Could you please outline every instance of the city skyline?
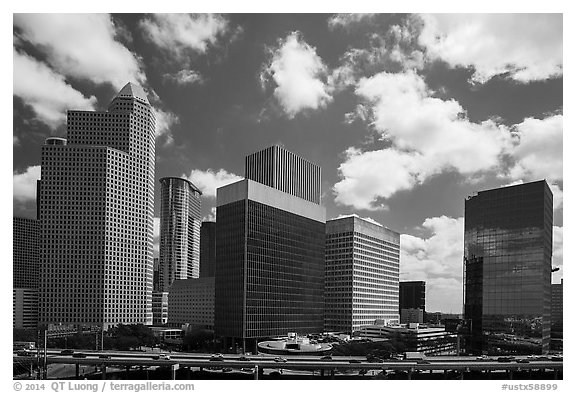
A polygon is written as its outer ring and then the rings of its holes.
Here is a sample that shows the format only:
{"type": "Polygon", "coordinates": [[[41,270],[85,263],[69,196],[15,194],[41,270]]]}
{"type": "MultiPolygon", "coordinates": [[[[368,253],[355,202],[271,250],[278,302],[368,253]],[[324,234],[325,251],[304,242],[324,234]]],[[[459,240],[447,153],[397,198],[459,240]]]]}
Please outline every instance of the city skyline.
{"type": "MultiPolygon", "coordinates": [[[[554,266],[562,265],[562,71],[547,58],[562,63],[562,15],[437,15],[433,16],[375,15],[206,15],[194,17],[183,15],[85,15],[70,27],[70,20],[61,15],[18,15],[14,15],[14,216],[35,217],[35,180],[39,178],[40,148],[46,136],[63,137],[66,109],[104,109],[119,88],[129,81],[142,83],[156,109],[160,131],[156,141],[155,222],[159,217],[159,178],[184,175],[202,190],[202,217],[214,217],[216,188],[243,178],[243,157],[276,143],[322,167],[322,203],[327,209],[327,220],[352,213],[371,218],[401,234],[401,280],[426,280],[428,311],[461,312],[464,199],[477,191],[546,178],[554,194],[554,266]],[[464,35],[461,29],[464,23],[472,24],[487,38],[491,27],[498,25],[499,46],[491,47],[478,37],[464,35]],[[462,39],[478,41],[477,52],[466,53],[457,50],[462,39]],[[99,45],[109,62],[94,63],[92,45],[99,45]],[[64,40],[57,34],[66,26],[77,30],[64,40]],[[74,40],[90,35],[94,39],[80,49],[74,40]],[[431,40],[435,33],[445,34],[444,42],[431,40]],[[545,31],[540,40],[532,40],[533,35],[545,31]],[[547,28],[535,30],[535,20],[547,28]],[[481,56],[489,50],[500,56],[481,56]],[[57,91],[62,94],[47,96],[46,91],[57,91]]],[[[562,270],[553,277],[560,281],[562,270]]]]}

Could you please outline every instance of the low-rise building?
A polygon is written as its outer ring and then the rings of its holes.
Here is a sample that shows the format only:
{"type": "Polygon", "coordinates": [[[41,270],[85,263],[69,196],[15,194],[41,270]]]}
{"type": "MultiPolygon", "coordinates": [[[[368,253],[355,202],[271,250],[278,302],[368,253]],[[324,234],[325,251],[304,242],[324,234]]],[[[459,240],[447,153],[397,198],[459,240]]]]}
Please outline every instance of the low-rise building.
{"type": "Polygon", "coordinates": [[[413,323],[424,323],[424,310],[419,308],[404,308],[400,310],[400,324],[413,323]]]}
{"type": "Polygon", "coordinates": [[[37,328],[38,322],[38,290],[29,288],[13,288],[13,329],[33,329],[37,328]]]}
{"type": "Polygon", "coordinates": [[[457,338],[456,334],[447,332],[443,326],[430,326],[416,323],[406,324],[384,325],[379,324],[364,326],[354,333],[362,338],[369,338],[373,339],[386,338],[395,341],[401,342],[404,346],[406,352],[421,352],[427,355],[440,355],[455,354],[457,346],[457,338]]]}

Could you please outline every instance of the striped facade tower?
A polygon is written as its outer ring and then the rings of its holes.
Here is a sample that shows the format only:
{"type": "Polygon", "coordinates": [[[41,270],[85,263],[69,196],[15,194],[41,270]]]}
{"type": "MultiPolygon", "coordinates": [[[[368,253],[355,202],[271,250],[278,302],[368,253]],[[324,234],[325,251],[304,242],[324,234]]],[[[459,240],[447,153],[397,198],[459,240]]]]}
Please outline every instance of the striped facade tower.
{"type": "Polygon", "coordinates": [[[179,280],[199,277],[200,261],[200,247],[201,205],[200,198],[201,192],[193,183],[186,179],[174,177],[160,178],[161,188],[160,241],[159,258],[159,290],[167,293],[174,280],[179,280]]]}

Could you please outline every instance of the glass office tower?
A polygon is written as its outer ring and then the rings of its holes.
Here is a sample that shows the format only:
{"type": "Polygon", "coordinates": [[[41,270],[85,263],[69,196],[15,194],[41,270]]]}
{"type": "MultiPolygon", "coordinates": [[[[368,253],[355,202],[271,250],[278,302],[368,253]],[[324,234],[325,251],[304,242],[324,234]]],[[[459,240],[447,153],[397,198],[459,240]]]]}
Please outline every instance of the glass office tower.
{"type": "Polygon", "coordinates": [[[479,192],[465,201],[464,288],[464,312],[471,331],[466,344],[468,352],[495,354],[502,353],[517,354],[544,353],[548,351],[550,338],[550,306],[552,238],[552,193],[545,180],[479,192]]]}
{"type": "MultiPolygon", "coordinates": [[[[325,209],[319,204],[300,197],[298,192],[284,191],[247,178],[217,189],[216,254],[215,281],[215,333],[227,340],[241,341],[244,349],[256,347],[257,338],[286,336],[289,331],[304,334],[322,332],[324,315],[324,258],[325,236],[325,209]]],[[[271,169],[286,176],[291,181],[311,181],[316,170],[312,170],[310,175],[294,172],[297,176],[293,177],[284,171],[281,163],[259,167],[256,162],[253,167],[254,171],[271,169]]],[[[319,191],[321,187],[317,184],[312,189],[319,191]]],[[[298,166],[305,166],[302,161],[298,166]]]]}
{"type": "Polygon", "coordinates": [[[201,204],[200,197],[202,193],[193,183],[186,179],[174,177],[165,177],[160,179],[161,189],[160,230],[159,265],[159,291],[168,292],[170,287],[175,280],[179,280],[199,277],[200,269],[200,238],[201,216],[201,204]]]}

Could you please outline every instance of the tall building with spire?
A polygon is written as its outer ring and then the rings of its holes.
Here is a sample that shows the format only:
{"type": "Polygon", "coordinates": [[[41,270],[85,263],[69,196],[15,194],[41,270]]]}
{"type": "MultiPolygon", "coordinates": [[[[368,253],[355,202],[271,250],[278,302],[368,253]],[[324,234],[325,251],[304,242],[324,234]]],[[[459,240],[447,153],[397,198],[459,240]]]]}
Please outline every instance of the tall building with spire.
{"type": "Polygon", "coordinates": [[[67,138],[47,138],[42,149],[41,189],[39,195],[41,251],[39,298],[39,323],[43,325],[97,325],[106,328],[118,324],[152,324],[153,235],[154,182],[155,160],[155,115],[144,91],[140,86],[128,82],[114,98],[106,111],[89,111],[69,110],[67,114],[67,138]]]}
{"type": "Polygon", "coordinates": [[[165,177],[160,179],[161,189],[160,232],[159,265],[160,281],[160,292],[167,292],[174,281],[199,277],[200,269],[200,247],[201,205],[200,198],[201,192],[193,183],[186,179],[174,177],[165,177]]]}
{"type": "Polygon", "coordinates": [[[259,338],[284,336],[289,332],[304,333],[319,333],[323,331],[324,309],[324,282],[325,208],[320,205],[320,167],[277,146],[273,146],[246,158],[246,178],[217,189],[215,292],[215,333],[231,344],[241,342],[242,348],[255,348],[259,338]],[[277,157],[290,157],[285,160],[273,158],[277,157]]]}

